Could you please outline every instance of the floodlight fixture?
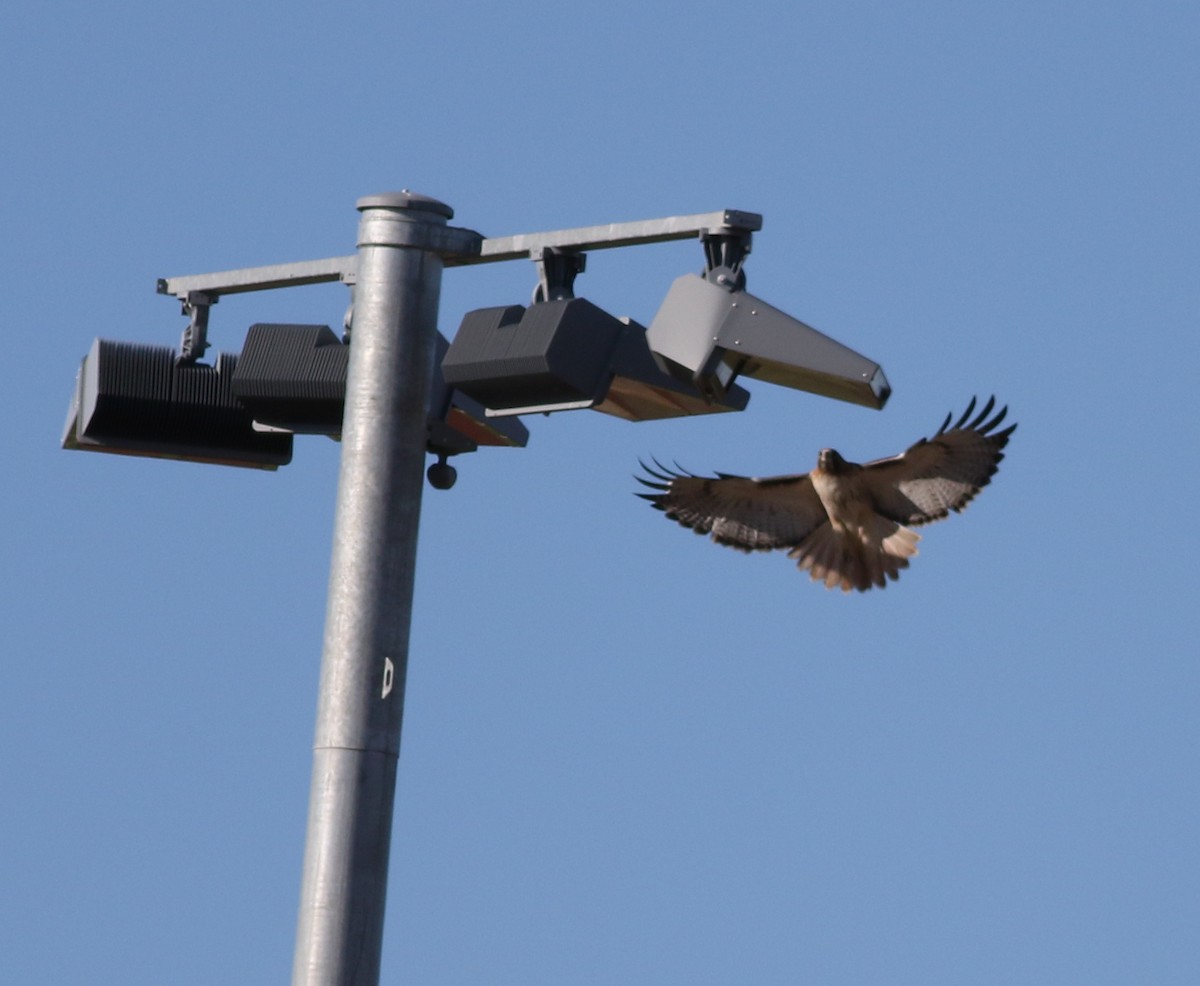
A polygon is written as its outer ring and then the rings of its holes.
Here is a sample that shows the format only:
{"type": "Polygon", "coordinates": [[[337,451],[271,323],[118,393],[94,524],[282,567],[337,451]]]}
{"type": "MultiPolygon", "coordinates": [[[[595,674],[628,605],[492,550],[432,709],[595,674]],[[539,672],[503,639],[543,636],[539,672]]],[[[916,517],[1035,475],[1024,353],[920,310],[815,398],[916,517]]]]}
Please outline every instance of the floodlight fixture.
{"type": "Polygon", "coordinates": [[[535,303],[527,308],[517,305],[480,309],[466,314],[442,362],[442,372],[447,383],[490,408],[511,413],[562,410],[589,407],[602,398],[610,376],[609,359],[625,328],[617,319],[583,298],[569,298],[535,303]]]}
{"type": "MultiPolygon", "coordinates": [[[[337,337],[327,325],[256,323],[247,333],[232,381],[232,393],[253,418],[256,429],[340,437],[342,432],[348,361],[350,346],[337,337]]],[[[480,404],[446,384],[440,370],[440,359],[449,345],[439,333],[430,391],[427,450],[441,456],[473,452],[480,446],[524,446],[528,439],[528,429],[517,419],[492,420],[480,404]]]]}
{"type": "Polygon", "coordinates": [[[740,375],[875,408],[882,408],[891,391],[880,365],[747,292],[744,262],[751,251],[752,229],[744,225],[729,224],[701,232],[706,262],[704,276],[686,275],[676,280],[646,333],[650,346],[670,373],[693,384],[712,398],[723,394],[740,375]]]}
{"type": "Polygon", "coordinates": [[[327,325],[270,324],[256,323],[248,330],[232,382],[233,393],[259,427],[304,434],[337,435],[341,433],[348,349],[327,325]]]}
{"type": "Polygon", "coordinates": [[[96,339],[81,365],[62,440],[64,448],[183,460],[272,470],[291,461],[292,435],[256,432],[251,417],[232,394],[231,381],[236,370],[237,356],[219,352],[213,365],[179,362],[176,352],[168,347],[96,339]]]}
{"type": "Polygon", "coordinates": [[[677,278],[646,333],[650,348],[662,358],[667,370],[715,398],[725,393],[736,378],[742,376],[874,408],[882,408],[892,391],[880,365],[745,291],[732,289],[695,274],[677,278]]]}

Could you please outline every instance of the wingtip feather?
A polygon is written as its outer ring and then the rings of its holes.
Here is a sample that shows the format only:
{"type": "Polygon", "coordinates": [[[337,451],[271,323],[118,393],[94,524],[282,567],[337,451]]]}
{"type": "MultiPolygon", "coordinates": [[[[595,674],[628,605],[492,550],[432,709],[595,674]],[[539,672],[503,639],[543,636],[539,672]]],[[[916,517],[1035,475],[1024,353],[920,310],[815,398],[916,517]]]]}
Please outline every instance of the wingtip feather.
{"type": "Polygon", "coordinates": [[[964,423],[969,419],[975,408],[977,403],[977,398],[973,395],[966,409],[955,423],[950,430],[957,430],[963,427],[964,423]]]}

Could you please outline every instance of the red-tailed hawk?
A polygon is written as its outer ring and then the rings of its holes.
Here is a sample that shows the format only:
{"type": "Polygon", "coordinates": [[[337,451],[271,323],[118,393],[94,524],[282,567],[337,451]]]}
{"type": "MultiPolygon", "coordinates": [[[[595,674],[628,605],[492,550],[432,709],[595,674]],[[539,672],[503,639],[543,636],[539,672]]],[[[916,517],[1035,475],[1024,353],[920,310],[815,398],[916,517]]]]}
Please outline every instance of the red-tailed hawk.
{"type": "Polygon", "coordinates": [[[997,468],[1015,424],[996,432],[1006,415],[1006,406],[989,419],[996,402],[992,397],[974,418],[975,398],[952,426],[950,414],[932,438],[922,439],[900,455],[861,464],[846,461],[833,449],[820,450],[817,468],[808,473],[757,479],[719,473],[711,478],[642,465],[649,478],[636,477],[656,492],[637,494],[687,528],[742,551],[784,549],[812,579],[847,592],[884,586],[909,564],[921,537],[908,527],[934,522],[962,509],[987,485],[997,468]]]}

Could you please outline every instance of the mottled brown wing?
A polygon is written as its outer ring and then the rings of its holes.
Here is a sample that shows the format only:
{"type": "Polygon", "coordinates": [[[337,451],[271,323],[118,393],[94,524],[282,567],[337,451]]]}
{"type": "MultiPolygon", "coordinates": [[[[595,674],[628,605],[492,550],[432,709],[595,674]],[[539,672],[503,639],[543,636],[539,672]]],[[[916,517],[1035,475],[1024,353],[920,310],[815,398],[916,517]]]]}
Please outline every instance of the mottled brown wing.
{"type": "Polygon", "coordinates": [[[976,402],[973,398],[963,414],[951,427],[949,415],[934,436],[917,442],[901,455],[864,464],[863,476],[872,495],[876,510],[884,516],[899,523],[914,526],[942,519],[952,511],[961,511],[989,482],[1004,457],[1002,452],[1015,428],[1015,424],[996,432],[1007,413],[1007,406],[991,417],[996,402],[992,397],[972,420],[976,402]]]}
{"type": "Polygon", "coordinates": [[[636,477],[642,484],[657,492],[638,494],[672,519],[700,534],[710,534],[714,541],[745,551],[766,550],[796,546],[813,530],[826,520],[826,514],[807,474],[758,479],[722,474],[704,477],[667,469],[656,462],[654,469],[642,463],[646,475],[636,477]]]}

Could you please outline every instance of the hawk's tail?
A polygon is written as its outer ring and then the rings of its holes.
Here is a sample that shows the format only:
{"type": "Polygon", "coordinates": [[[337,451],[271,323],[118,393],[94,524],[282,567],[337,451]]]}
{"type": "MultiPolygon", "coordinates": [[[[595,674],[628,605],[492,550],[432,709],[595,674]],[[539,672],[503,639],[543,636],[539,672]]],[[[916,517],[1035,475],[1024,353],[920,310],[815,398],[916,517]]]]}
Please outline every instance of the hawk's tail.
{"type": "Polygon", "coordinates": [[[864,591],[872,587],[885,587],[889,578],[896,581],[901,570],[909,566],[909,558],[917,554],[917,543],[921,536],[906,527],[877,516],[870,529],[837,531],[826,521],[789,552],[789,556],[796,559],[799,568],[809,571],[812,579],[823,583],[828,588],[840,587],[845,593],[853,590],[864,591]]]}

